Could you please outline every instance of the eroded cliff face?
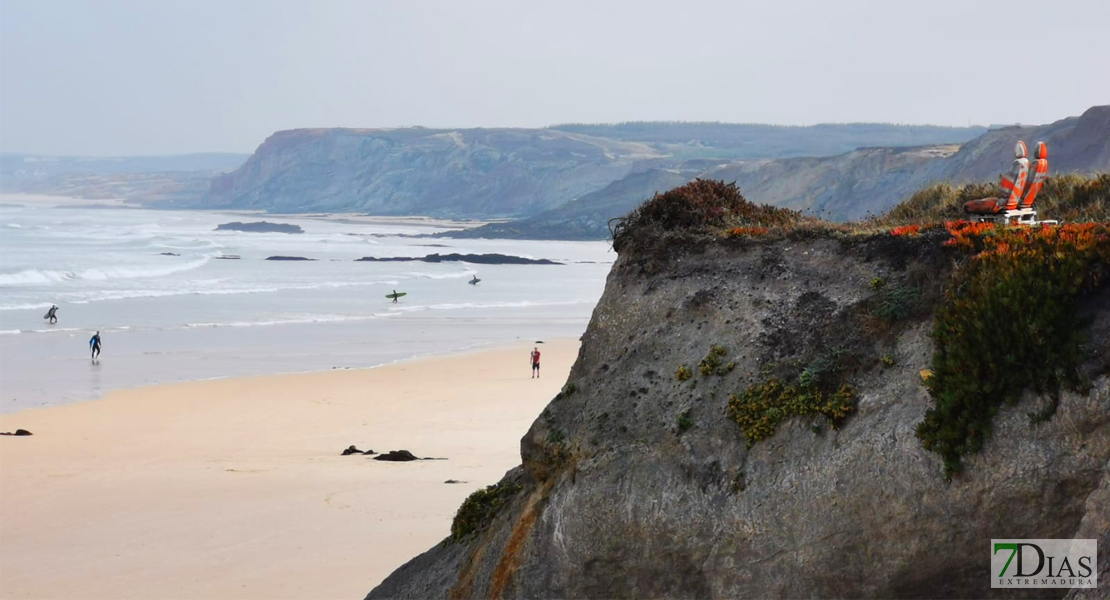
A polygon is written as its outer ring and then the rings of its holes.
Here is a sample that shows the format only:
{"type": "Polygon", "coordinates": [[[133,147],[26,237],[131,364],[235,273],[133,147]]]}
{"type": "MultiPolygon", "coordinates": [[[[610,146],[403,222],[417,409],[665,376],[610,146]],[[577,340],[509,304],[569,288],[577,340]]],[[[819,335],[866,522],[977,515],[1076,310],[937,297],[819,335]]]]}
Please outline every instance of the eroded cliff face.
{"type": "MultiPolygon", "coordinates": [[[[624,252],[615,264],[565,388],[521,440],[522,464],[503,480],[520,487],[490,523],[459,541],[447,540],[400,568],[369,594],[368,598],[574,597],[617,598],[674,597],[976,597],[1021,595],[1013,591],[989,589],[989,539],[1098,537],[1107,542],[1106,500],[1110,482],[1110,295],[1105,290],[1080,306],[1090,317],[1087,373],[1093,383],[1088,393],[1063,392],[1056,415],[1034,426],[1028,416],[1046,402],[1029,392],[1017,406],[1001,408],[985,449],[966,458],[966,472],[946,483],[939,457],[924,450],[914,431],[932,402],[917,371],[929,365],[932,349],[929,311],[896,323],[876,324],[876,278],[934,295],[951,265],[939,243],[887,237],[852,242],[830,239],[772,241],[685,239],[624,252]],[[832,352],[857,357],[846,375],[859,392],[858,407],[835,431],[821,417],[790,417],[769,437],[750,446],[727,412],[729,396],[754,382],[815,364],[832,352]],[[735,368],[723,375],[701,375],[697,366],[713,345],[723,346],[735,368]],[[681,364],[693,369],[693,378],[679,382],[674,374],[681,364]]],[[[1040,598],[1067,590],[1038,590],[1040,598]]]]}

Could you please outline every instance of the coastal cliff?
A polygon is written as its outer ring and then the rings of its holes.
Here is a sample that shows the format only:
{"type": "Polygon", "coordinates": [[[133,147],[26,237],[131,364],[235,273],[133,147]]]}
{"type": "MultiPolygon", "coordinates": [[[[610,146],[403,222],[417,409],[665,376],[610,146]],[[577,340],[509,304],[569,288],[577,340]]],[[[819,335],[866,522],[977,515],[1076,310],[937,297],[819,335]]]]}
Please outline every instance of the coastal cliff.
{"type": "MultiPolygon", "coordinates": [[[[967,276],[969,260],[958,255],[965,232],[944,229],[850,232],[805,226],[783,233],[743,223],[729,233],[655,230],[618,238],[618,255],[566,385],[521,440],[522,465],[460,507],[450,538],[399,568],[367,598],[692,597],[1022,597],[1022,591],[990,589],[988,543],[991,538],[1109,538],[1106,508],[1110,485],[1110,290],[1104,283],[1105,255],[1084,267],[1098,282],[1067,308],[1083,330],[1066,384],[1025,391],[989,412],[985,442],[960,445],[946,455],[923,421],[942,422],[921,369],[936,368],[935,378],[951,377],[933,342],[951,278],[967,276]],[[794,405],[759,404],[761,398],[792,391],[809,399],[794,405]]],[[[985,324],[1004,327],[1007,316],[982,314],[985,324]]],[[[1060,598],[1067,590],[1036,590],[1060,598]]],[[[985,439],[972,427],[967,440],[985,439]]]]}
{"type": "Polygon", "coordinates": [[[328,211],[339,210],[381,215],[428,215],[458,217],[522,215],[546,209],[624,176],[636,161],[657,158],[662,155],[644,144],[611,140],[552,130],[487,129],[446,130],[410,128],[406,129],[310,129],[279,131],[268,138],[241,168],[213,179],[209,193],[197,206],[207,208],[255,208],[278,212],[328,211]]]}
{"type": "MultiPolygon", "coordinates": [[[[828,125],[797,127],[700,123],[628,123],[617,125],[571,125],[540,129],[510,128],[441,129],[419,127],[379,129],[332,128],[279,131],[268,137],[239,169],[213,178],[207,194],[175,207],[263,209],[272,212],[358,212],[380,215],[424,215],[461,218],[520,217],[540,213],[598,192],[632,174],[634,179],[619,187],[639,186],[638,197],[643,198],[642,186],[655,184],[636,180],[635,173],[654,168],[691,170],[696,163],[718,164],[725,160],[774,158],[786,156],[826,156],[865,146],[912,145],[965,142],[984,131],[977,127],[959,128],[870,124],[828,125]]],[[[674,185],[693,179],[693,174],[674,185]]]]}

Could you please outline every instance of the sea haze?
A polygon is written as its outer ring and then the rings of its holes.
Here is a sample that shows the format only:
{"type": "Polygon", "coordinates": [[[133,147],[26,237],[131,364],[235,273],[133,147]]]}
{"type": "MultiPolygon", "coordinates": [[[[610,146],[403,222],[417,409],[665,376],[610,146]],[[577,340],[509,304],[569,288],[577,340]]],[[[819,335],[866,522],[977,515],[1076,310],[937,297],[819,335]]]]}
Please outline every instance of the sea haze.
{"type": "MultiPolygon", "coordinates": [[[[0,413],[94,398],[111,388],[222,377],[374,366],[408,358],[518,340],[579,336],[584,329],[615,257],[607,243],[503,240],[443,240],[405,236],[443,231],[444,224],[411,220],[329,220],[305,217],[292,218],[212,212],[58,207],[7,200],[0,209],[0,413]],[[565,265],[474,265],[466,263],[356,262],[357,258],[456,253],[495,253],[556,260],[565,265]],[[220,222],[264,220],[301,225],[304,234],[213,231],[220,222]],[[102,333],[104,355],[97,365],[89,361],[88,340],[96,329],[102,333]],[[59,323],[50,326],[42,317],[51,303],[59,305],[59,323]],[[300,256],[314,261],[266,261],[268,256],[300,256]],[[395,305],[384,297],[394,289],[408,293],[395,305]],[[466,284],[474,274],[483,280],[476,286],[466,284]]],[[[528,374],[526,357],[521,358],[522,373],[528,374]]]]}

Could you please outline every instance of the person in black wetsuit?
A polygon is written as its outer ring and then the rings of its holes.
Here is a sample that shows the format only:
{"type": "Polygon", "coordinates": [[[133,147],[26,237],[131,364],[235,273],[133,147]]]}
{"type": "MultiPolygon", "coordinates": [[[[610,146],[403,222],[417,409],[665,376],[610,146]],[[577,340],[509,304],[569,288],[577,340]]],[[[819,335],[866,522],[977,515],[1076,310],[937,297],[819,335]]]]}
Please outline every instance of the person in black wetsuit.
{"type": "Polygon", "coordinates": [[[91,350],[91,357],[95,360],[99,355],[101,351],[101,339],[98,330],[95,335],[91,338],[89,342],[91,350]]]}
{"type": "Polygon", "coordinates": [[[48,319],[51,324],[57,323],[56,311],[59,309],[56,305],[52,305],[48,311],[44,318],[48,319]]]}

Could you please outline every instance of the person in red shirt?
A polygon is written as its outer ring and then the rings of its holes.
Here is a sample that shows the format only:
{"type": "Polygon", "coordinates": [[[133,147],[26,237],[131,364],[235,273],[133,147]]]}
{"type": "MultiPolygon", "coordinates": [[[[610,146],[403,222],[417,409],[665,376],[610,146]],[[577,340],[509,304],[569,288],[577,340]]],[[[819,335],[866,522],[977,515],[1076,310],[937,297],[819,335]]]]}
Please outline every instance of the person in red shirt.
{"type": "Polygon", "coordinates": [[[532,368],[532,378],[538,378],[540,371],[540,353],[535,346],[531,353],[530,357],[532,368]]]}

